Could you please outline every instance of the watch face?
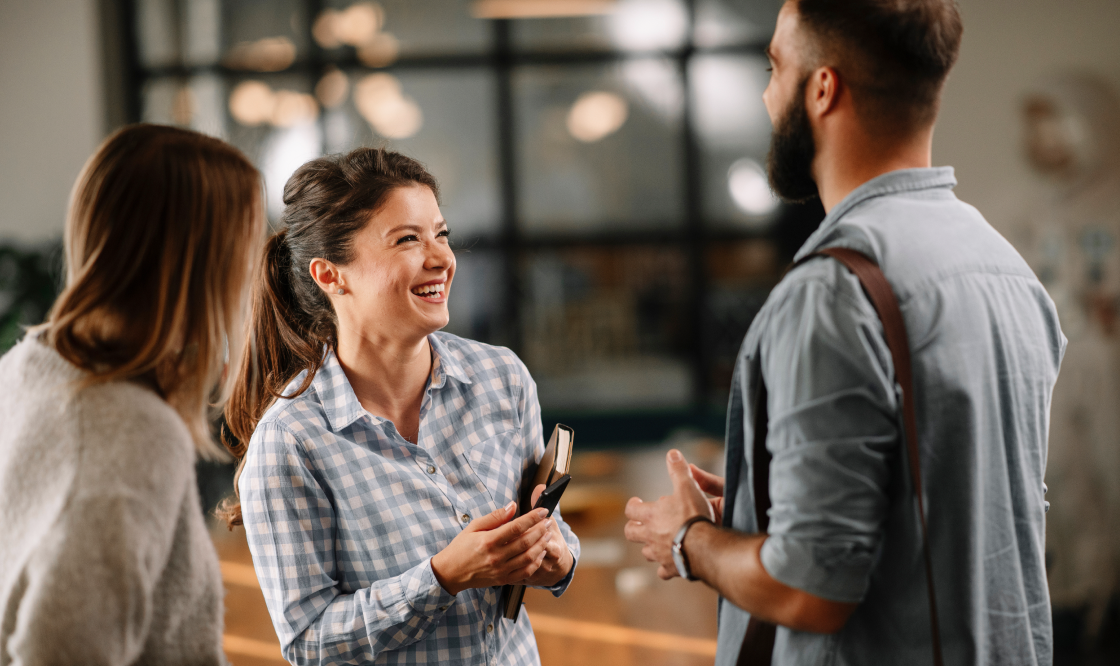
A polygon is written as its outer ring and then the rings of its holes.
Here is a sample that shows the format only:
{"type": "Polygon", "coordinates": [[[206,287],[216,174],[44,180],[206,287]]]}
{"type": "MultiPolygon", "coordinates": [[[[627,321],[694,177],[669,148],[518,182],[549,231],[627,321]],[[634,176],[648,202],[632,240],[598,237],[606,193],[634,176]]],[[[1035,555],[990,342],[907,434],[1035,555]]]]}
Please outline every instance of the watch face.
{"type": "Polygon", "coordinates": [[[672,551],[673,558],[678,574],[683,578],[687,580],[692,580],[683,554],[680,545],[674,544],[672,551]]]}

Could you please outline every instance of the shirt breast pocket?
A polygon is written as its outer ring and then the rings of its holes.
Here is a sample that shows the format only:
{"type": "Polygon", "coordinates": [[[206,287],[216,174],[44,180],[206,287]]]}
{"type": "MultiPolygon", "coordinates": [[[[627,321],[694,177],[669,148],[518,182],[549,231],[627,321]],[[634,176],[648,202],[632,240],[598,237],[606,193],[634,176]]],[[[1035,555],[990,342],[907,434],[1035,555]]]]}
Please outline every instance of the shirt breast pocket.
{"type": "Polygon", "coordinates": [[[520,432],[515,428],[497,434],[481,441],[470,448],[467,453],[468,463],[496,506],[503,506],[516,498],[524,466],[520,432]]]}

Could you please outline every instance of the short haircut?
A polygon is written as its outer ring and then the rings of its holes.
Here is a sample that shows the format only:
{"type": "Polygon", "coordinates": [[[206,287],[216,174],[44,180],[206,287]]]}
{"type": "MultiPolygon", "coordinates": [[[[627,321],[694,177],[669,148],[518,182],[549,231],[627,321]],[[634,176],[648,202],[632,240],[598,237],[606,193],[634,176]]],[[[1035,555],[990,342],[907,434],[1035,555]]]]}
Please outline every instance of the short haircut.
{"type": "Polygon", "coordinates": [[[870,128],[890,134],[908,133],[929,125],[936,119],[942,86],[958,55],[963,28],[957,0],[791,0],[796,6],[801,24],[815,48],[813,66],[835,67],[852,91],[857,113],[870,128]]]}

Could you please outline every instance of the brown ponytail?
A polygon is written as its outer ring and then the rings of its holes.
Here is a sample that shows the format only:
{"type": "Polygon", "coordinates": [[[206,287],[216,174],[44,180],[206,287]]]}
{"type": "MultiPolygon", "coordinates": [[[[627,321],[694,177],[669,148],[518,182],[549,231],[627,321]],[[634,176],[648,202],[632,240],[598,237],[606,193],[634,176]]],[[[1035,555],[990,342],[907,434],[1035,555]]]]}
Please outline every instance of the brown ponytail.
{"type": "Polygon", "coordinates": [[[313,160],[300,167],[285,184],[280,230],[268,239],[261,265],[257,269],[251,301],[250,328],[235,385],[225,410],[224,445],[240,461],[235,479],[235,496],[224,501],[217,512],[231,526],[241,524],[241,510],[236,486],[251,437],[262,415],[277,398],[294,398],[308,389],[322,364],[324,346],[334,347],[337,340],[337,321],[330,301],[310,276],[309,263],[318,257],[344,267],[353,259],[353,240],[393,189],[417,184],[427,186],[438,197],[438,184],[419,162],[400,154],[382,149],[362,148],[343,155],[331,155],[313,160]],[[299,387],[289,395],[281,394],[288,384],[303,371],[308,371],[299,387]]]}

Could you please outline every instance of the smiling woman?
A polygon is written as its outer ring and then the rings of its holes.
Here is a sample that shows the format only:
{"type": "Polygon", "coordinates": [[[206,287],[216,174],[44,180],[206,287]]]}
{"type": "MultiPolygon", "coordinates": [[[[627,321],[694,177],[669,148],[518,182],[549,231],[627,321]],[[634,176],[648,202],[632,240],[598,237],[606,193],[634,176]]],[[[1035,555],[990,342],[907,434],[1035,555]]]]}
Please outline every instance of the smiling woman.
{"type": "Polygon", "coordinates": [[[361,148],[351,153],[312,160],[295,172],[284,189],[284,228],[270,239],[254,293],[251,335],[226,417],[236,441],[226,442],[241,460],[237,483],[241,504],[231,500],[224,509],[231,524],[244,523],[256,570],[285,658],[294,663],[473,663],[538,664],[537,647],[529,620],[505,621],[498,605],[500,585],[517,582],[562,593],[571,581],[579,542],[560,517],[534,512],[513,520],[514,502],[524,470],[543,456],[544,440],[535,383],[514,353],[438,331],[449,323],[447,305],[456,265],[434,178],[417,162],[396,152],[361,148]]]}

